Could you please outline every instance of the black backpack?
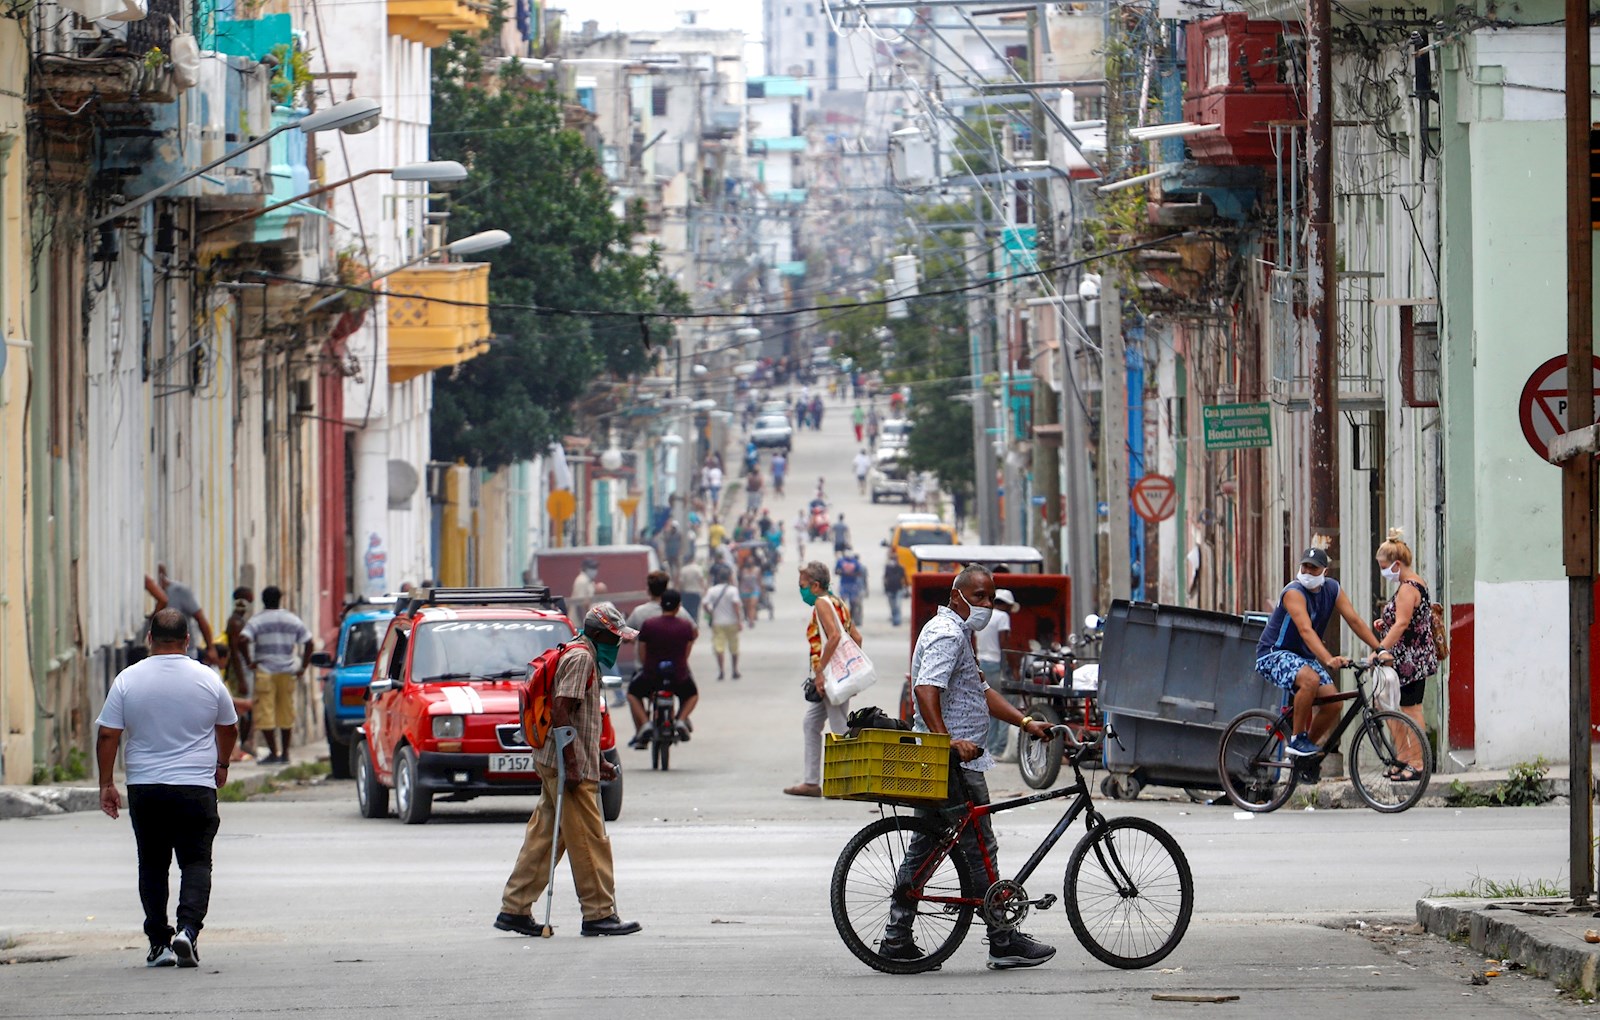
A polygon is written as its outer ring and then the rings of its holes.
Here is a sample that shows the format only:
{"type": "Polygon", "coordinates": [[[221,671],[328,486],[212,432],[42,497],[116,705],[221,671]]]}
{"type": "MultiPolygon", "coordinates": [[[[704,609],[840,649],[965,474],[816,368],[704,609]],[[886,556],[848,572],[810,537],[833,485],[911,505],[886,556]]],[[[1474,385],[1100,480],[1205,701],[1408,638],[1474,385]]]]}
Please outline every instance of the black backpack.
{"type": "Polygon", "coordinates": [[[881,729],[908,731],[912,728],[908,723],[891,716],[876,706],[869,706],[853,710],[847,718],[848,736],[856,737],[862,729],[881,729]]]}

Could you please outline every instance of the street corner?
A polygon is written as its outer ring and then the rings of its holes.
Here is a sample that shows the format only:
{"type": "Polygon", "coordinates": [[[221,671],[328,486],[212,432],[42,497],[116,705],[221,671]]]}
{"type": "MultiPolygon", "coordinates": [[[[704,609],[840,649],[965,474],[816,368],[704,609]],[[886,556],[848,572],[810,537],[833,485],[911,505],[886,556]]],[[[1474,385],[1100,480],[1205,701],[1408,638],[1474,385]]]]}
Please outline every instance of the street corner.
{"type": "Polygon", "coordinates": [[[1600,972],[1600,918],[1593,907],[1575,907],[1568,898],[1503,899],[1499,900],[1438,897],[1419,900],[1416,906],[1417,924],[1432,935],[1471,949],[1484,957],[1482,968],[1475,973],[1473,984],[1520,972],[1549,980],[1558,989],[1584,1001],[1592,1000],[1597,993],[1597,976],[1600,972]]]}

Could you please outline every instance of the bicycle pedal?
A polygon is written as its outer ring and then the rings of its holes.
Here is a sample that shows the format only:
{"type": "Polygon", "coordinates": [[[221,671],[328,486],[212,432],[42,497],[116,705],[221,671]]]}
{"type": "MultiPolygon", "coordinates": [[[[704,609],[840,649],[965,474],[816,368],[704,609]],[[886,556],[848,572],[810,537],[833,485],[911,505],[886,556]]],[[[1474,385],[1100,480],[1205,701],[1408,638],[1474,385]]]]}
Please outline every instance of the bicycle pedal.
{"type": "Polygon", "coordinates": [[[1057,901],[1058,897],[1053,894],[1046,894],[1038,900],[1031,901],[1030,905],[1033,909],[1040,910],[1049,910],[1057,901]]]}

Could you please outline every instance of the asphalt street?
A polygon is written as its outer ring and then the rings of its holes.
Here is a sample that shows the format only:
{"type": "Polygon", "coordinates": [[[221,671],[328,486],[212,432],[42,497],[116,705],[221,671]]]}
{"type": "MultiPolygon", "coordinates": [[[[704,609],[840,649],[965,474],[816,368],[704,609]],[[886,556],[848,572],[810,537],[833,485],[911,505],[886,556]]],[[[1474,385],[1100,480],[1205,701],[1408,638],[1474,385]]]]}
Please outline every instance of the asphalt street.
{"type": "MultiPolygon", "coordinates": [[[[1122,973],[1097,963],[1076,944],[1060,907],[1030,917],[1026,930],[1062,951],[1035,971],[987,972],[978,933],[938,973],[899,979],[868,970],[845,951],[829,916],[827,889],[832,866],[848,835],[877,816],[870,805],[790,798],[779,791],[799,779],[805,610],[796,592],[792,535],[776,592],[776,616],[744,634],[743,680],[716,682],[709,646],[694,651],[703,698],[692,743],[676,748],[670,773],[651,773],[645,754],[628,751],[623,817],[611,826],[621,915],[643,922],[644,933],[613,941],[579,938],[577,901],[564,865],[554,888],[555,939],[529,940],[490,929],[531,798],[441,805],[425,827],[359,818],[351,784],[329,782],[223,808],[213,897],[199,971],[145,971],[130,827],[93,813],[0,822],[0,961],[0,1016],[457,1016],[490,1010],[563,1016],[643,1008],[660,1017],[911,1017],[1064,1005],[1120,1016],[1279,1016],[1297,1013],[1551,1017],[1589,1011],[1543,982],[1512,974],[1475,987],[1466,979],[1484,961],[1443,942],[1405,932],[1418,896],[1466,888],[1476,877],[1561,879],[1565,852],[1565,808],[1418,810],[1392,817],[1365,811],[1288,811],[1255,817],[1175,799],[1102,804],[1109,814],[1144,814],[1170,829],[1187,853],[1196,881],[1196,913],[1184,943],[1156,970],[1122,973]],[[1155,993],[1239,995],[1223,1006],[1151,1001],[1155,993]]],[[[831,403],[823,432],[797,436],[788,497],[771,508],[788,523],[824,474],[875,579],[862,630],[885,681],[857,703],[893,704],[910,648],[907,628],[892,629],[876,584],[885,552],[877,543],[902,507],[872,505],[853,491],[846,405],[831,403]]],[[[1056,805],[1003,814],[997,824],[1004,869],[1019,863],[1055,821],[1056,805]]],[[[1072,836],[1041,867],[1030,893],[1058,892],[1072,836]]],[[[997,793],[1026,791],[1013,763],[990,774],[997,793]]],[[[831,549],[813,543],[807,554],[832,563],[831,549]]]]}

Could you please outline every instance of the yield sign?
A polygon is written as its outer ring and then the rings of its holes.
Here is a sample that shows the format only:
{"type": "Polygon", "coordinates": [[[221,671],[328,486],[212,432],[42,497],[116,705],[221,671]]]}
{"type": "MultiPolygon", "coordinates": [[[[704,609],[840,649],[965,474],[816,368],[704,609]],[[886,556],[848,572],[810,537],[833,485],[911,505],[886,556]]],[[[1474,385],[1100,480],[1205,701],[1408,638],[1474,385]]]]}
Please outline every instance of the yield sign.
{"type": "MultiPolygon", "coordinates": [[[[1567,404],[1566,355],[1560,355],[1547,360],[1531,374],[1521,393],[1518,410],[1523,436],[1541,460],[1548,460],[1548,442],[1567,431],[1567,404]]],[[[1593,359],[1593,384],[1596,395],[1596,407],[1600,410],[1600,356],[1593,359]]]]}
{"type": "Polygon", "coordinates": [[[1132,489],[1131,500],[1134,511],[1147,522],[1154,523],[1168,519],[1174,515],[1177,501],[1175,485],[1171,478],[1159,475],[1147,475],[1140,479],[1132,489]]]}

